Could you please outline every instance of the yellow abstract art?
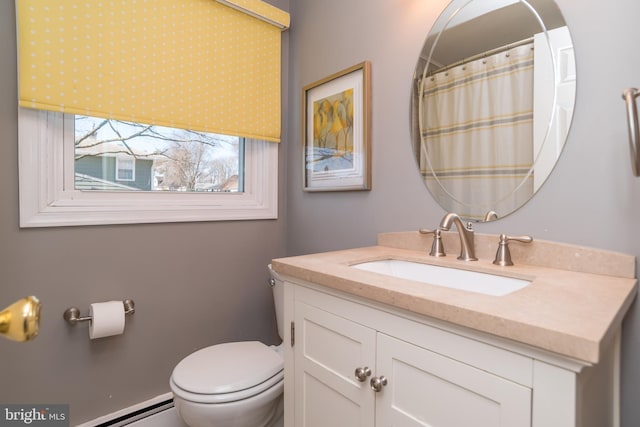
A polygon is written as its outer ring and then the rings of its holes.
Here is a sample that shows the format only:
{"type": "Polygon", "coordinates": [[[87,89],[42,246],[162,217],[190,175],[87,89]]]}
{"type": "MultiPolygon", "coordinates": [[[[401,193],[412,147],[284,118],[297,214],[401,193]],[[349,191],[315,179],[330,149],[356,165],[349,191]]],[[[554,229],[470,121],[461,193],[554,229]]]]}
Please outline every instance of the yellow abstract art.
{"type": "Polygon", "coordinates": [[[303,87],[303,123],[305,191],[329,191],[370,190],[370,92],[369,61],[361,63],[303,87]]]}
{"type": "Polygon", "coordinates": [[[326,148],[336,150],[336,154],[353,153],[353,89],[349,89],[335,95],[314,102],[313,127],[313,146],[320,148],[326,148]]]}

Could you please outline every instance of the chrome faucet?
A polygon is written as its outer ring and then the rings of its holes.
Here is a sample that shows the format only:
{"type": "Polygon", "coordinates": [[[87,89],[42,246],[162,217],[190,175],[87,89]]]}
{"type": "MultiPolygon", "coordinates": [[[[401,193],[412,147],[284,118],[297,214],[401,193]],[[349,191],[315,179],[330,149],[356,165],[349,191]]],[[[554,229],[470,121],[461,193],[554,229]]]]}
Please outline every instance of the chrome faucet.
{"type": "Polygon", "coordinates": [[[459,260],[470,261],[476,261],[474,241],[474,232],[472,229],[471,222],[468,222],[466,226],[463,223],[460,217],[454,213],[447,213],[443,218],[439,226],[441,230],[448,231],[454,223],[459,234],[461,247],[461,251],[458,257],[459,260]]]}

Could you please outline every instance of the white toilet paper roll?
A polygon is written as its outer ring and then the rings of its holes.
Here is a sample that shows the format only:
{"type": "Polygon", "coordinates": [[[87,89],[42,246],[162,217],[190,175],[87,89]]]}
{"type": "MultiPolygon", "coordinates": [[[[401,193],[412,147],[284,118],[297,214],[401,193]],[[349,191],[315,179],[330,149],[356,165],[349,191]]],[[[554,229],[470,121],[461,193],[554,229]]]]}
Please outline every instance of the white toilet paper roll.
{"type": "Polygon", "coordinates": [[[110,302],[95,303],[90,305],[90,315],[92,318],[89,328],[89,333],[90,339],[98,338],[121,334],[124,332],[125,322],[125,315],[124,306],[122,301],[108,301],[110,302]]]}

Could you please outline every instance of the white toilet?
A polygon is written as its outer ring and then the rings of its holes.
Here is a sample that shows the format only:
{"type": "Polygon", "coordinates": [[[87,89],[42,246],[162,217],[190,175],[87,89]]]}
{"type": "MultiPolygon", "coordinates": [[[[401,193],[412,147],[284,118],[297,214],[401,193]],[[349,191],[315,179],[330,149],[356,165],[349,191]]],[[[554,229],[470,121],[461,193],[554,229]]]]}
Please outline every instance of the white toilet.
{"type": "MultiPolygon", "coordinates": [[[[191,354],[178,363],[171,376],[170,387],[173,393],[176,411],[185,423],[191,427],[277,427],[283,425],[283,407],[282,400],[284,375],[283,368],[282,344],[278,347],[268,346],[259,342],[252,341],[219,344],[204,348],[191,354]]],[[[283,336],[283,284],[269,265],[279,334],[283,336]]]]}

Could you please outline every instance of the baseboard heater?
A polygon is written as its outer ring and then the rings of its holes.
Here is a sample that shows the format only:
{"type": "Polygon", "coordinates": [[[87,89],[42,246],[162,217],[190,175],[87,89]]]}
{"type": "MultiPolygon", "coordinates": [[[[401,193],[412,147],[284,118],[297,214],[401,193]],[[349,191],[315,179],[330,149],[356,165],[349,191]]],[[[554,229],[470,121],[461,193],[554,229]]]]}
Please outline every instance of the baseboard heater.
{"type": "Polygon", "coordinates": [[[76,426],[77,427],[119,427],[128,425],[160,412],[167,410],[174,407],[173,397],[171,393],[167,393],[150,400],[102,417],[86,423],[76,426]]]}

